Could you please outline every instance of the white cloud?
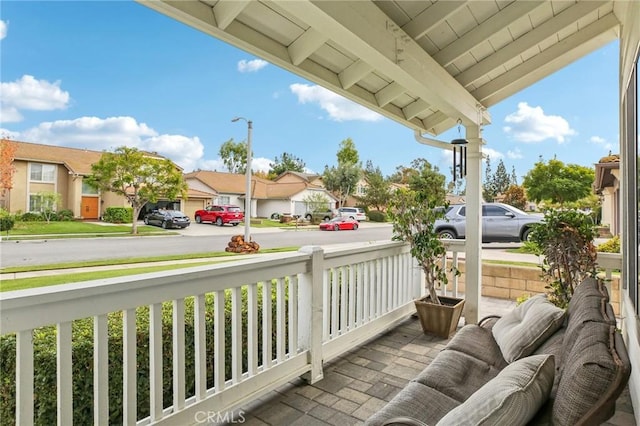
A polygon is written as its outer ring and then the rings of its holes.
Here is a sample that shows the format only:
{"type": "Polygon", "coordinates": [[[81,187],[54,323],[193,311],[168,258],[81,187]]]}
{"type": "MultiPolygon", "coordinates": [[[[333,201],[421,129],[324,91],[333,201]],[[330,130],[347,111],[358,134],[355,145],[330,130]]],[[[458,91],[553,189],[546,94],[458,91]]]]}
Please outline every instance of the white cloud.
{"type": "Polygon", "coordinates": [[[340,122],[345,121],[378,121],[383,118],[381,115],[362,106],[343,97],[320,86],[315,85],[297,84],[290,85],[290,91],[298,97],[298,102],[303,104],[308,103],[313,103],[317,104],[328,113],[331,120],[340,122]]]}
{"type": "Polygon", "coordinates": [[[590,137],[589,141],[594,144],[602,147],[606,150],[612,150],[613,148],[613,144],[609,142],[605,139],[599,136],[594,136],[590,137]]]}
{"type": "Polygon", "coordinates": [[[12,131],[8,129],[2,128],[0,128],[0,137],[5,138],[7,138],[13,140],[20,140],[20,133],[18,132],[12,131]]]}
{"type": "Polygon", "coordinates": [[[4,20],[0,20],[0,40],[4,39],[7,35],[7,33],[8,29],[7,24],[4,20]]]}
{"type": "Polygon", "coordinates": [[[486,157],[489,157],[492,164],[496,164],[495,162],[496,160],[504,157],[504,155],[498,151],[494,149],[486,147],[482,147],[483,159],[486,159],[486,157]]]}
{"type": "Polygon", "coordinates": [[[572,129],[566,119],[560,116],[546,115],[541,107],[531,107],[525,102],[518,103],[518,111],[507,116],[504,121],[510,124],[502,129],[508,134],[511,134],[515,140],[522,142],[529,143],[541,142],[547,139],[554,139],[559,143],[564,143],[566,138],[576,134],[575,130],[572,129]]]}
{"type": "Polygon", "coordinates": [[[258,157],[256,158],[252,158],[252,168],[251,166],[252,171],[268,172],[271,169],[270,164],[274,162],[274,160],[262,157],[258,157]]]}
{"type": "Polygon", "coordinates": [[[516,148],[512,150],[508,150],[507,155],[508,158],[513,159],[520,159],[524,158],[524,157],[520,149],[518,148],[516,148]]]}
{"type": "Polygon", "coordinates": [[[20,79],[13,82],[5,83],[0,83],[0,98],[2,115],[0,121],[5,122],[14,122],[22,120],[22,116],[19,110],[34,110],[43,111],[61,109],[67,108],[70,98],[69,93],[60,88],[61,81],[51,83],[45,80],[36,80],[32,75],[24,75],[20,79]]]}
{"type": "Polygon", "coordinates": [[[242,73],[249,72],[255,72],[267,66],[269,62],[259,59],[252,60],[240,60],[237,65],[238,71],[242,73]]]}

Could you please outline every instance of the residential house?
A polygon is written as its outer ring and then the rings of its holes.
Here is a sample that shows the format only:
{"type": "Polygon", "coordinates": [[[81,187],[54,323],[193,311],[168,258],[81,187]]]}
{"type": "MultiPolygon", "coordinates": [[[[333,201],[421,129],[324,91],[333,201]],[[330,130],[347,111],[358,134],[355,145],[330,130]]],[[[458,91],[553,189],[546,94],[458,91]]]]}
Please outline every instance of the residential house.
{"type": "MultiPolygon", "coordinates": [[[[312,183],[317,180],[313,178],[307,179],[291,172],[281,175],[282,179],[276,181],[272,181],[254,176],[251,177],[251,217],[269,217],[275,213],[282,214],[303,215],[307,210],[306,199],[317,193],[321,193],[334,203],[338,200],[330,193],[323,188],[312,183]]],[[[212,192],[217,195],[210,200],[214,204],[234,204],[244,208],[246,188],[246,175],[211,171],[196,171],[185,175],[185,180],[190,188],[199,190],[212,192]]],[[[193,214],[186,210],[186,214],[193,214]]]]}
{"type": "MultiPolygon", "coordinates": [[[[108,207],[128,207],[129,204],[125,197],[112,193],[100,193],[86,183],[85,178],[91,174],[91,165],[98,162],[104,152],[17,141],[10,141],[17,145],[13,163],[15,170],[12,181],[13,187],[0,198],[0,205],[11,213],[30,212],[39,212],[42,208],[42,193],[52,192],[60,194],[61,201],[58,209],[72,210],[74,218],[86,220],[98,220],[108,207]]],[[[206,205],[206,201],[212,194],[190,189],[186,200],[162,200],[152,206],[148,205],[142,212],[159,205],[168,206],[178,209],[183,209],[187,206],[193,208],[206,205]]],[[[156,153],[148,153],[148,155],[163,158],[156,153]]]]}
{"type": "Polygon", "coordinates": [[[610,155],[600,159],[595,165],[595,173],[594,190],[601,198],[602,215],[600,224],[609,225],[609,230],[613,236],[620,234],[620,155],[610,155]]]}

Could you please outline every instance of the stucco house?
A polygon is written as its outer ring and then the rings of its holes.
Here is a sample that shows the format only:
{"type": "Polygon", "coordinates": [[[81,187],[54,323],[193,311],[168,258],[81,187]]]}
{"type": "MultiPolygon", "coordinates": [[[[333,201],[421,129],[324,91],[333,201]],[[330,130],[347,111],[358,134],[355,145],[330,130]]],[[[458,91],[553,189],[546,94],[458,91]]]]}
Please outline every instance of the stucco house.
{"type": "MultiPolygon", "coordinates": [[[[324,194],[334,204],[337,200],[331,193],[303,178],[295,178],[292,172],[287,172],[288,176],[283,179],[272,181],[254,176],[251,177],[252,198],[251,211],[251,217],[270,217],[273,213],[301,215],[308,209],[304,199],[318,193],[324,194]]],[[[189,187],[196,190],[213,192],[217,195],[210,201],[215,204],[233,204],[244,208],[246,188],[246,175],[211,171],[197,171],[185,174],[185,179],[189,187]]]]}
{"type": "MultiPolygon", "coordinates": [[[[101,193],[85,183],[85,177],[91,174],[91,165],[100,159],[104,152],[18,141],[11,141],[16,147],[13,164],[14,170],[12,181],[12,189],[5,192],[0,199],[0,206],[13,214],[23,212],[41,212],[42,198],[41,193],[51,192],[60,194],[61,201],[58,210],[67,209],[72,210],[74,218],[86,220],[98,220],[108,207],[129,207],[129,203],[124,197],[111,193],[101,193]]],[[[202,208],[211,197],[211,193],[189,189],[187,200],[161,200],[158,205],[162,203],[176,209],[202,208]]],[[[159,158],[165,158],[155,153],[147,153],[147,155],[159,158]]]]}
{"type": "Polygon", "coordinates": [[[605,225],[609,225],[609,230],[612,235],[618,235],[620,232],[620,155],[610,155],[600,159],[595,165],[595,180],[593,185],[595,193],[600,195],[602,211],[601,224],[605,225]]]}

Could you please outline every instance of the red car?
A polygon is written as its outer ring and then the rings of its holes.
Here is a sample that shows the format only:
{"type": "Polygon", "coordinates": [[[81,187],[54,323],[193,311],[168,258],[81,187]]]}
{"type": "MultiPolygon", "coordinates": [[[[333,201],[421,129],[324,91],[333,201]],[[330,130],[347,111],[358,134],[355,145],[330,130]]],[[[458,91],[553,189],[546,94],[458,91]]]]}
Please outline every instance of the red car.
{"type": "Polygon", "coordinates": [[[345,230],[357,230],[359,225],[358,221],[347,217],[338,217],[322,223],[318,226],[320,230],[334,231],[345,230]]]}
{"type": "Polygon", "coordinates": [[[194,215],[195,220],[197,223],[208,222],[221,226],[228,223],[236,226],[244,220],[244,215],[240,207],[233,205],[211,205],[201,210],[197,210],[194,215]]]}

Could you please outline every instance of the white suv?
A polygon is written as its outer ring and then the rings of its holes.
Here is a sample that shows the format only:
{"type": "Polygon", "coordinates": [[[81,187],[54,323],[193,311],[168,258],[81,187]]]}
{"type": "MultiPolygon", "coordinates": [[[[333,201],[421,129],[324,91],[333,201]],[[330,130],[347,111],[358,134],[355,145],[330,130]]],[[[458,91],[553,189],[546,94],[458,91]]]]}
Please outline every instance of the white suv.
{"type": "Polygon", "coordinates": [[[342,207],[338,209],[339,216],[343,217],[347,217],[359,221],[366,221],[367,217],[363,209],[354,207],[342,207]]]}

